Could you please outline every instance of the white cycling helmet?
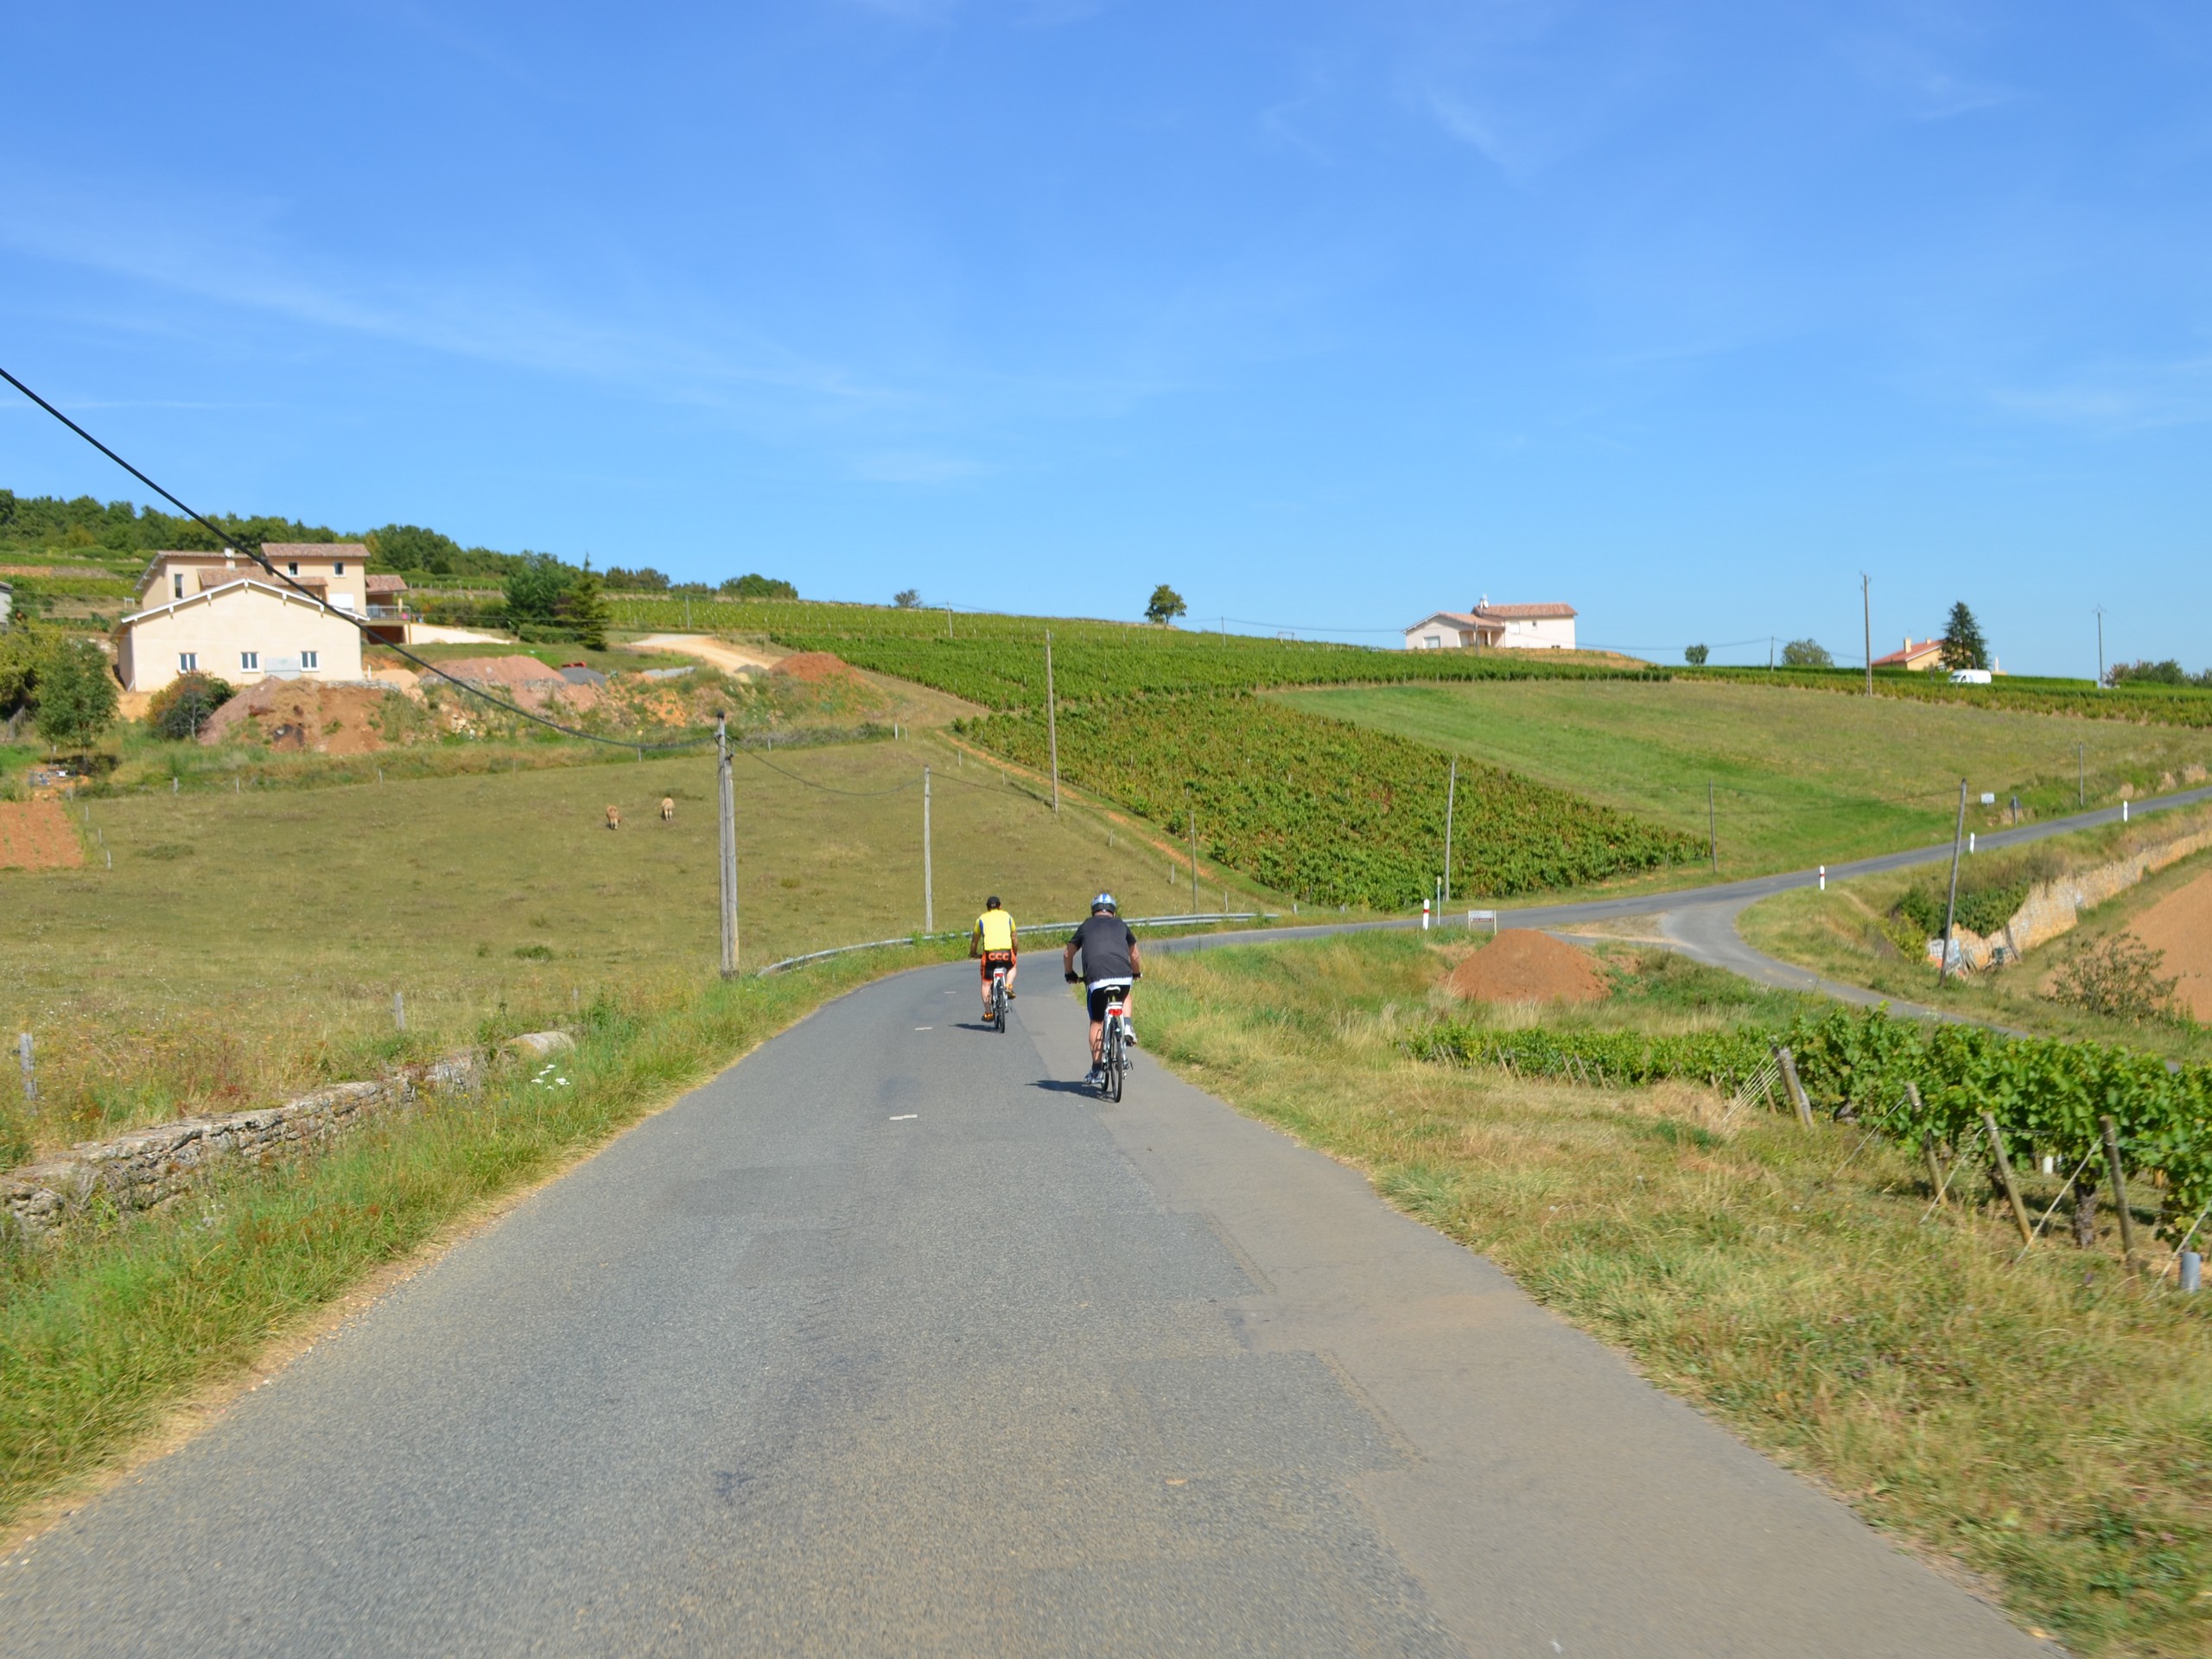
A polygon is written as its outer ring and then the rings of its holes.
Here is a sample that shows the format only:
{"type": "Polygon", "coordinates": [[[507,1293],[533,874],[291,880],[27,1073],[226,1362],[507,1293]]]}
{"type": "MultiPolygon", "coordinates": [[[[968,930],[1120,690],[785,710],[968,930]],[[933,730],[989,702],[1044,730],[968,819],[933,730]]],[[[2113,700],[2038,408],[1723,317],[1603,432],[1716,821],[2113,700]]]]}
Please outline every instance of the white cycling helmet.
{"type": "Polygon", "coordinates": [[[1093,899],[1090,908],[1094,914],[1101,911],[1117,912],[1117,905],[1114,896],[1109,893],[1101,893],[1093,899]]]}

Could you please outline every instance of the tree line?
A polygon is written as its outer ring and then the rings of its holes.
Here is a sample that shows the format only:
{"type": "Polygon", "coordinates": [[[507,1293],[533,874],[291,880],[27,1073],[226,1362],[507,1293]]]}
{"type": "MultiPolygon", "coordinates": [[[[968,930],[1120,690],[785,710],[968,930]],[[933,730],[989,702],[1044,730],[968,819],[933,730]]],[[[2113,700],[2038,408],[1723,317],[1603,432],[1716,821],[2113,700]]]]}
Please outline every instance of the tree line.
{"type": "MultiPolygon", "coordinates": [[[[526,593],[543,588],[550,565],[569,573],[564,586],[589,571],[589,560],[573,564],[555,555],[527,550],[514,553],[463,544],[433,528],[392,523],[363,532],[346,532],[273,515],[210,514],[228,543],[257,546],[267,541],[310,543],[358,542],[366,546],[372,564],[404,575],[483,578],[503,584],[519,576],[526,593]]],[[[159,550],[213,551],[223,544],[192,519],[123,500],[103,503],[92,497],[23,496],[0,488],[0,552],[149,555],[159,550]]],[[[649,565],[632,569],[616,566],[596,578],[604,589],[745,598],[798,598],[794,584],[757,574],[733,576],[718,583],[677,582],[649,565]]]]}

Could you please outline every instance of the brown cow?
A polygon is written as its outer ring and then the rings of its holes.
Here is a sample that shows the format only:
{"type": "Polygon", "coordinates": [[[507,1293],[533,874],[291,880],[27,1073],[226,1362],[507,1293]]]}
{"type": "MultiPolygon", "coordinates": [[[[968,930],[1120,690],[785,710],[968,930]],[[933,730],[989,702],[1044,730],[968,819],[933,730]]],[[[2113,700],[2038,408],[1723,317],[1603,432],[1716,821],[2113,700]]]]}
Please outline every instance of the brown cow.
{"type": "Polygon", "coordinates": [[[611,830],[619,830],[621,822],[620,808],[615,804],[610,804],[606,807],[606,827],[611,830]]]}
{"type": "Polygon", "coordinates": [[[660,815],[663,822],[672,822],[675,816],[675,802],[672,797],[664,796],[660,802],[660,815]]]}

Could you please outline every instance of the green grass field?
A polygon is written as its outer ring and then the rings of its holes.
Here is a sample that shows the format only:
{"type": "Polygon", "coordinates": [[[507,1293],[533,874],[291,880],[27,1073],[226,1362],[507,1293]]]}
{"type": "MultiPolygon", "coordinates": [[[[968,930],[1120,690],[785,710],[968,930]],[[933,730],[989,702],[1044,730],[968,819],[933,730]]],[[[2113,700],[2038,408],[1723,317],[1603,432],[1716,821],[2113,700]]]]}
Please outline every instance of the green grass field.
{"type": "Polygon", "coordinates": [[[2139,797],[2183,782],[2212,762],[2212,734],[2183,728],[2096,721],[1713,681],[1535,680],[1516,682],[1278,692],[1288,705],[1456,751],[1701,836],[1707,830],[1707,783],[1714,787],[1720,872],[1724,878],[1789,869],[1948,840],[1955,822],[1959,780],[1966,777],[1973,794],[1969,828],[1995,828],[2017,793],[2026,814],[2047,817],[2075,810],[2078,745],[2089,805],[2109,804],[2125,783],[2139,797]],[[1983,791],[1999,797],[1996,808],[1979,805],[1983,791]]]}
{"type": "MultiPolygon", "coordinates": [[[[0,1029],[35,1033],[47,1101],[33,1130],[41,1146],[197,1109],[236,1109],[318,1080],[365,1076],[389,1060],[449,1048],[490,1022],[512,1029],[556,1023],[605,990],[619,1000],[714,972],[718,957],[712,753],[695,756],[300,789],[167,791],[92,801],[92,861],[77,872],[0,872],[0,906],[10,922],[0,1029]],[[394,1034],[394,993],[405,995],[410,1032],[394,1034]],[[677,802],[672,826],[657,816],[664,793],[677,802]],[[620,807],[623,829],[603,827],[608,804],[620,807]]],[[[963,926],[996,891],[1020,919],[1068,919],[1105,887],[1135,916],[1189,908],[1189,868],[1072,803],[1057,820],[1045,804],[943,743],[927,738],[742,754],[736,762],[743,963],[749,967],[805,950],[915,932],[924,925],[919,775],[931,764],[937,926],[963,926]]],[[[0,1112],[22,1122],[13,1066],[0,1083],[0,1112]]],[[[1213,909],[1224,891],[1209,870],[1203,899],[1213,909]]]]}

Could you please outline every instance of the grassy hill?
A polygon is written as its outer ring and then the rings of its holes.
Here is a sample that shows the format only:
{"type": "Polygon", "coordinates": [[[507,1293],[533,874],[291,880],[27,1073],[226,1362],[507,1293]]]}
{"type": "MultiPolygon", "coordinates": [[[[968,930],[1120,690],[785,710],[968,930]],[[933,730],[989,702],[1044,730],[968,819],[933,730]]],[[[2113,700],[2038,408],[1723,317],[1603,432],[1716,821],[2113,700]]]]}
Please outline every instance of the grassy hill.
{"type": "Polygon", "coordinates": [[[2115,800],[2124,785],[2139,796],[2186,780],[2212,762],[2212,734],[2188,728],[2082,720],[2000,709],[1706,679],[1656,681],[1545,679],[1464,684],[1287,691],[1274,699],[1306,713],[1346,721],[1490,763],[1701,838],[1707,826],[1707,784],[1713,785],[1721,874],[1738,876],[1849,858],[1948,838],[1955,821],[1959,779],[1967,779],[1972,796],[1969,828],[1991,828],[2005,820],[2015,793],[2026,814],[2045,817],[2115,800]],[[1978,804],[1984,791],[1998,796],[1995,808],[1978,804]]]}

